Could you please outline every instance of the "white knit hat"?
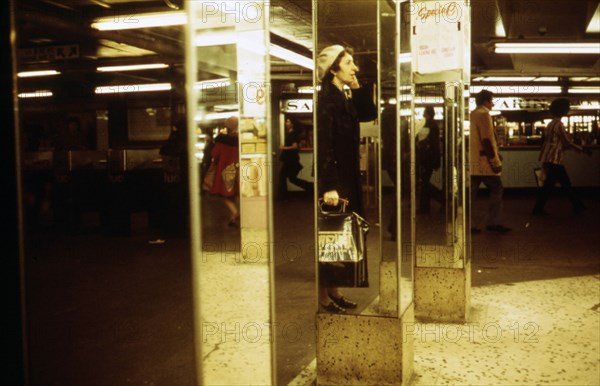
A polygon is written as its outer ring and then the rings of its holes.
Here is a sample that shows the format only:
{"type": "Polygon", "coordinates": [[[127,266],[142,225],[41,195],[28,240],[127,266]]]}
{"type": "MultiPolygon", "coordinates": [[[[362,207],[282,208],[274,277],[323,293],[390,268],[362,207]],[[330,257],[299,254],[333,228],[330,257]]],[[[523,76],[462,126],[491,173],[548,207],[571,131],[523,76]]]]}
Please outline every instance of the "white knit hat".
{"type": "Polygon", "coordinates": [[[340,45],[332,45],[323,49],[320,53],[317,58],[317,63],[318,77],[321,81],[329,70],[335,60],[342,51],[344,51],[344,47],[340,45]]]}

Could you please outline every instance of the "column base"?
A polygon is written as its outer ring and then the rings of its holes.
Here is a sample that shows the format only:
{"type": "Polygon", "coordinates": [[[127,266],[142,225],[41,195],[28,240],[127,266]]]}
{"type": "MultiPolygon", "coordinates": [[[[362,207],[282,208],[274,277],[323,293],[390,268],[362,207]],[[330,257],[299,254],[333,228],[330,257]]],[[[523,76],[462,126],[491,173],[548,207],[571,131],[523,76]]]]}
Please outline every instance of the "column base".
{"type": "Polygon", "coordinates": [[[400,318],[387,317],[368,315],[342,315],[317,313],[317,385],[354,385],[358,384],[389,385],[408,385],[413,373],[413,365],[414,335],[406,333],[413,331],[414,321],[414,311],[412,303],[400,318]]]}
{"type": "Polygon", "coordinates": [[[463,268],[415,267],[414,276],[414,288],[415,316],[417,320],[424,322],[434,322],[463,323],[467,321],[470,304],[471,276],[471,266],[470,262],[466,262],[463,268]]]}

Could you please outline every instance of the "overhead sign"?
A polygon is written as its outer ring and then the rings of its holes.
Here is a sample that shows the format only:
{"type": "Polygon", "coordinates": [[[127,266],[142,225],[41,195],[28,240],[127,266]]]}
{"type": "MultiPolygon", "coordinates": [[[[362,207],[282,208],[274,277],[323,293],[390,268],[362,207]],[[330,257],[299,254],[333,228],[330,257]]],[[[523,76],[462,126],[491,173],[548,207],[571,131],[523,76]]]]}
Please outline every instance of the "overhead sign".
{"type": "Polygon", "coordinates": [[[27,62],[42,62],[62,60],[78,59],[80,55],[79,45],[75,44],[70,45],[57,45],[40,47],[22,48],[18,50],[18,56],[20,61],[27,62]]]}
{"type": "Polygon", "coordinates": [[[283,112],[288,113],[312,113],[313,109],[313,99],[290,99],[283,101],[283,112]]]}
{"type": "MultiPolygon", "coordinates": [[[[498,111],[543,111],[549,109],[549,101],[545,99],[528,99],[522,98],[509,97],[505,98],[494,98],[493,110],[498,111]]],[[[475,98],[471,97],[469,100],[469,110],[474,110],[476,106],[475,98]]]]}
{"type": "Polygon", "coordinates": [[[413,53],[413,71],[423,74],[434,73],[449,70],[461,69],[466,65],[470,67],[470,63],[465,63],[465,49],[470,43],[466,41],[468,35],[464,33],[467,28],[468,7],[464,0],[453,1],[443,0],[416,0],[414,4],[414,9],[412,13],[413,37],[412,41],[413,53]]]}

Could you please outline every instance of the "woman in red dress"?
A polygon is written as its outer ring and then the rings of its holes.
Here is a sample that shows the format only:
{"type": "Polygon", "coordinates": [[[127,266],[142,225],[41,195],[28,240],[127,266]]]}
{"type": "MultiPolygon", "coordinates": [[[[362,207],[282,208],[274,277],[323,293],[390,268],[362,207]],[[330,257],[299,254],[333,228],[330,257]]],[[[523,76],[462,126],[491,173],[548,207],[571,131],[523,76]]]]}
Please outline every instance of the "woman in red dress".
{"type": "Polygon", "coordinates": [[[217,166],[215,177],[210,193],[221,196],[226,207],[229,212],[229,220],[228,225],[231,227],[239,227],[239,212],[236,203],[236,199],[239,195],[239,151],[238,128],[238,117],[230,117],[225,121],[226,133],[218,135],[215,139],[215,145],[212,151],[212,157],[217,166]]]}

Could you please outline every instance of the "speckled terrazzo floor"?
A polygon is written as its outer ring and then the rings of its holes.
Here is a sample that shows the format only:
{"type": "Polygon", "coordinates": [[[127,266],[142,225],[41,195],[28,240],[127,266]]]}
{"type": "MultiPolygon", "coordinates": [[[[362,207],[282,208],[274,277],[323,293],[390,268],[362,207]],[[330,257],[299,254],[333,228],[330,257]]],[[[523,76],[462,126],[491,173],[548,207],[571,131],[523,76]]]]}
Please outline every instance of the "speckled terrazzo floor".
{"type": "Polygon", "coordinates": [[[503,284],[474,288],[472,294],[472,314],[469,322],[463,325],[447,324],[416,324],[415,329],[415,385],[600,385],[600,320],[599,303],[600,275],[503,284]]]}
{"type": "MultiPolygon", "coordinates": [[[[600,198],[596,193],[584,197],[589,209],[582,216],[573,216],[566,201],[554,198],[548,204],[549,217],[531,217],[532,194],[508,194],[505,199],[506,224],[514,229],[509,235],[498,235],[485,232],[473,238],[471,316],[467,325],[415,325],[414,385],[600,385],[599,361],[600,245],[597,231],[600,227],[600,198]]],[[[201,383],[195,371],[192,280],[187,239],[168,238],[164,244],[150,244],[148,230],[135,221],[131,237],[105,237],[93,229],[84,229],[80,234],[58,237],[44,236],[27,245],[29,348],[31,385],[148,385],[181,386],[201,383]]],[[[258,294],[254,288],[267,289],[256,277],[264,274],[261,265],[239,266],[231,261],[232,255],[226,263],[209,258],[201,269],[211,270],[216,290],[204,292],[211,300],[204,305],[203,321],[206,328],[206,364],[205,371],[204,384],[226,384],[232,379],[243,382],[236,373],[236,366],[269,353],[266,333],[255,343],[257,329],[267,317],[264,306],[254,308],[257,314],[247,315],[234,306],[241,303],[251,304],[258,294]],[[242,342],[231,342],[236,333],[227,334],[224,345],[222,334],[211,334],[211,327],[221,328],[224,321],[241,323],[240,328],[246,327],[242,342]],[[239,344],[249,345],[254,354],[243,358],[226,349],[239,344]],[[217,368],[224,363],[229,365],[223,370],[217,368]]],[[[276,317],[279,323],[300,326],[305,333],[298,339],[278,340],[276,346],[277,385],[310,385],[314,380],[314,307],[315,297],[314,274],[311,219],[301,216],[312,204],[309,200],[294,199],[277,205],[276,211],[296,219],[277,229],[278,239],[303,246],[301,255],[277,261],[275,288],[276,317]]],[[[236,244],[233,229],[220,227],[223,209],[218,201],[210,206],[215,215],[204,220],[215,222],[210,241],[215,245],[236,244]]],[[[268,368],[257,366],[255,379],[263,379],[268,368]]]]}
{"type": "MultiPolygon", "coordinates": [[[[468,323],[462,325],[436,323],[415,323],[414,366],[413,386],[453,385],[553,385],[557,386],[570,385],[589,386],[600,385],[600,251],[596,229],[600,226],[600,207],[596,196],[587,196],[588,209],[582,216],[572,216],[568,202],[556,197],[549,201],[547,208],[551,215],[545,217],[535,217],[530,215],[533,196],[511,192],[505,196],[505,224],[513,229],[512,233],[501,235],[485,232],[473,238],[471,312],[468,323]]],[[[295,386],[314,384],[316,365],[314,360],[289,384],[295,386]]]]}
{"type": "MultiPolygon", "coordinates": [[[[473,289],[470,321],[464,324],[418,323],[405,328],[413,332],[414,342],[414,372],[412,386],[455,385],[567,385],[590,386],[600,384],[600,315],[599,308],[600,274],[577,277],[487,286],[473,289]]],[[[296,386],[315,384],[316,361],[312,361],[289,385],[296,386]]]]}

